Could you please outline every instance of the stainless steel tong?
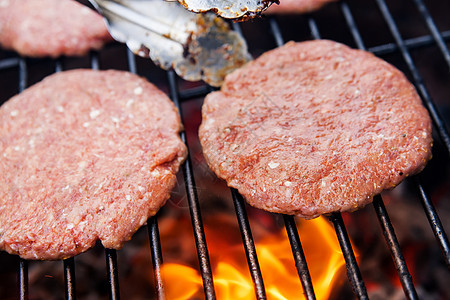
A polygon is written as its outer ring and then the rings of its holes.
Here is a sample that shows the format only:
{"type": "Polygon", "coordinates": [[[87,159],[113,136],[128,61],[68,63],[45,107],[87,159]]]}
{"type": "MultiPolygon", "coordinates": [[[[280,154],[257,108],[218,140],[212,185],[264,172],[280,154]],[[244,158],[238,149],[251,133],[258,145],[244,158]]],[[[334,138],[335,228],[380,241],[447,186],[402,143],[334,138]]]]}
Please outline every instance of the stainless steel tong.
{"type": "Polygon", "coordinates": [[[148,57],[165,69],[173,68],[180,77],[192,81],[203,80],[213,86],[220,86],[226,74],[241,66],[251,59],[244,39],[237,33],[231,30],[226,22],[212,13],[198,14],[188,11],[178,2],[159,0],[90,0],[93,5],[105,18],[110,32],[115,40],[125,43],[135,53],[143,57],[148,57]]]}

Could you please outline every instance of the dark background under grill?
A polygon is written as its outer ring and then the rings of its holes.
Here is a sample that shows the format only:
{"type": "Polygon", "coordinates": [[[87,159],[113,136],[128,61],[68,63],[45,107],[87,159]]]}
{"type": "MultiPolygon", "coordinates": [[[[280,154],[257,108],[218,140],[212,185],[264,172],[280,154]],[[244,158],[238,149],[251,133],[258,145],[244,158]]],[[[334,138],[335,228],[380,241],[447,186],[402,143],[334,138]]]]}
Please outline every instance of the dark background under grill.
{"type": "MultiPolygon", "coordinates": [[[[300,41],[318,38],[331,39],[353,47],[366,49],[396,66],[414,83],[435,120],[433,158],[421,175],[409,179],[391,192],[383,193],[383,200],[377,197],[374,204],[351,214],[333,214],[330,219],[343,246],[350,280],[341,284],[332,294],[333,299],[365,298],[368,294],[373,300],[386,297],[436,299],[450,298],[448,265],[449,251],[445,234],[433,233],[442,229],[448,232],[450,209],[449,143],[446,127],[450,119],[450,55],[448,51],[450,36],[450,3],[446,1],[397,0],[387,3],[381,0],[351,0],[331,4],[311,15],[262,18],[233,26],[242,31],[254,58],[288,40],[300,41]],[[360,254],[358,266],[352,259],[353,253],[345,238],[346,230],[360,254]],[[428,222],[426,214],[433,218],[434,207],[440,215],[443,225],[428,222]],[[390,236],[388,231],[386,243],[380,224],[384,230],[395,229],[396,236],[390,236]],[[385,286],[383,295],[371,285],[385,286]],[[396,286],[396,280],[403,284],[403,291],[396,286]],[[397,276],[396,265],[401,275],[397,276]]],[[[203,160],[197,137],[197,129],[201,120],[200,109],[204,97],[211,89],[200,82],[193,83],[180,80],[171,72],[162,71],[149,60],[133,57],[122,44],[114,43],[86,57],[72,58],[64,57],[58,60],[20,58],[14,52],[0,51],[0,102],[5,102],[10,97],[55,71],[77,68],[89,68],[129,70],[145,77],[171,96],[180,107],[186,131],[183,135],[189,145],[190,159],[180,172],[179,183],[168,203],[155,218],[150,218],[148,228],[141,228],[130,242],[120,251],[105,250],[99,245],[87,252],[64,262],[26,262],[4,252],[0,253],[0,299],[16,299],[20,297],[34,299],[105,299],[109,298],[138,299],[155,298],[163,291],[157,289],[159,263],[185,258],[185,262],[203,271],[205,298],[214,298],[214,289],[211,283],[211,269],[205,246],[212,237],[204,234],[204,229],[220,210],[231,214],[235,231],[226,234],[242,235],[255,283],[255,296],[260,299],[265,299],[263,279],[265,270],[260,271],[253,247],[253,236],[256,242],[260,237],[251,230],[268,223],[286,226],[293,242],[297,266],[301,274],[306,268],[296,240],[294,218],[267,213],[248,207],[236,192],[230,190],[209,171],[203,160]],[[165,229],[171,226],[187,229],[188,242],[179,240],[177,236],[164,236],[165,229]],[[167,220],[177,220],[172,226],[167,220]]],[[[307,277],[302,274],[301,279],[309,298],[314,296],[307,277]]]]}

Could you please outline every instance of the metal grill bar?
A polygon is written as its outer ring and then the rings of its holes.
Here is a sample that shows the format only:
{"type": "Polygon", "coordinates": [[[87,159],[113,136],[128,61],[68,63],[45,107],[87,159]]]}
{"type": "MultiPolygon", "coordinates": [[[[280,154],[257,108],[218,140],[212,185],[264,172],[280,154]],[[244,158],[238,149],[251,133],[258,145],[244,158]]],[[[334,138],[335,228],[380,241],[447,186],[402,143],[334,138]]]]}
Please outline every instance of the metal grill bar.
{"type": "Polygon", "coordinates": [[[353,291],[358,299],[368,299],[368,294],[359,269],[352,247],[344,224],[342,217],[340,213],[332,213],[329,219],[333,222],[340,245],[346,262],[347,272],[348,277],[352,286],[353,291]]]}
{"type": "Polygon", "coordinates": [[[277,46],[281,46],[284,44],[284,40],[282,36],[281,31],[276,21],[273,17],[269,19],[269,21],[270,27],[277,46]]]}
{"type": "Polygon", "coordinates": [[[424,208],[427,217],[433,231],[439,243],[440,248],[443,255],[448,268],[450,269],[450,250],[449,241],[439,217],[434,206],[429,198],[426,193],[419,179],[416,177],[415,179],[417,188],[421,196],[421,202],[424,208]]]}
{"type": "Polygon", "coordinates": [[[20,58],[16,57],[14,57],[12,58],[2,59],[0,62],[0,70],[9,68],[17,66],[20,62],[20,58]]]}
{"type": "MultiPolygon", "coordinates": [[[[109,290],[110,300],[120,300],[120,291],[119,284],[118,275],[117,254],[115,249],[109,249],[105,248],[106,266],[107,275],[108,279],[108,282],[110,286],[109,290]]],[[[91,69],[96,70],[100,70],[99,56],[97,51],[90,51],[90,59],[91,69]]]]}
{"type": "MultiPolygon", "coordinates": [[[[290,242],[291,247],[293,254],[295,263],[303,289],[304,294],[308,300],[316,299],[316,298],[309,271],[308,267],[296,226],[295,221],[293,216],[283,215],[284,220],[286,229],[290,242]]],[[[269,21],[270,27],[277,46],[280,46],[284,44],[284,40],[282,36],[281,31],[277,23],[274,18],[270,18],[269,21]]]]}
{"type": "Polygon", "coordinates": [[[394,260],[397,271],[403,288],[406,295],[408,299],[418,299],[418,296],[414,286],[413,282],[402,253],[392,225],[380,195],[374,197],[373,205],[375,209],[384,235],[389,247],[392,256],[394,260]]]}
{"type": "MultiPolygon", "coordinates": [[[[21,300],[28,300],[28,287],[29,283],[28,272],[28,261],[21,258],[19,261],[19,294],[21,300]]],[[[19,80],[18,89],[20,93],[26,88],[28,75],[27,70],[26,60],[23,58],[19,58],[18,62],[19,70],[19,80]]]]}
{"type": "Polygon", "coordinates": [[[258,300],[267,299],[263,280],[257,256],[257,254],[252,235],[251,230],[249,223],[247,214],[245,208],[244,200],[237,190],[231,189],[234,204],[239,225],[244,246],[251,275],[254,285],[256,296],[258,300]]]}
{"type": "Polygon", "coordinates": [[[286,229],[290,242],[292,250],[294,257],[295,263],[302,285],[304,294],[308,300],[312,300],[316,299],[308,267],[306,262],[306,258],[304,254],[301,242],[299,237],[298,232],[295,221],[293,216],[283,215],[284,220],[286,229]]]}
{"type": "MultiPolygon", "coordinates": [[[[425,35],[417,37],[408,39],[404,39],[404,43],[407,49],[415,49],[431,45],[437,42],[432,35],[425,35]]],[[[179,91],[179,97],[181,101],[185,101],[194,98],[203,96],[211,91],[211,87],[204,85],[192,88],[184,90],[179,91]]],[[[377,46],[371,47],[367,50],[377,55],[381,55],[388,54],[399,50],[398,45],[394,43],[387,43],[377,46]]],[[[14,67],[18,65],[21,58],[15,57],[11,58],[7,58],[0,60],[0,70],[6,69],[14,67]]],[[[450,41],[450,30],[440,32],[444,43],[450,41]]],[[[130,69],[131,73],[133,71],[130,69]]],[[[268,19],[272,20],[273,18],[268,19]]]]}
{"type": "MultiPolygon", "coordinates": [[[[448,239],[433,205],[425,193],[418,180],[415,181],[420,193],[422,197],[422,203],[431,227],[435,235],[443,253],[446,260],[447,265],[449,265],[450,255],[449,247],[448,243],[448,239]]],[[[353,37],[358,47],[363,50],[366,50],[360,34],[353,17],[348,6],[345,2],[341,2],[341,8],[347,23],[351,31],[353,37]]],[[[411,285],[410,283],[405,283],[404,286],[407,287],[411,285]]],[[[382,208],[380,208],[375,210],[378,211],[382,212],[382,208]]],[[[393,248],[391,252],[396,252],[393,248]]],[[[383,230],[389,230],[387,228],[383,230]]],[[[391,245],[389,242],[388,240],[388,244],[391,245]]],[[[380,201],[381,203],[381,196],[380,201]]]]}
{"type": "Polygon", "coordinates": [[[308,25],[310,29],[311,35],[314,39],[320,39],[321,37],[316,21],[311,17],[308,17],[308,25]]]}
{"type": "Polygon", "coordinates": [[[59,72],[63,71],[63,64],[61,60],[62,59],[57,59],[55,63],[55,72],[59,72]]]}
{"type": "MultiPolygon", "coordinates": [[[[336,234],[340,244],[346,264],[347,268],[347,274],[349,279],[352,286],[353,291],[358,298],[359,299],[368,299],[368,294],[357,263],[346,229],[340,213],[336,212],[331,214],[330,219],[333,223],[335,228],[336,234]]],[[[314,39],[320,39],[320,35],[317,24],[313,18],[309,16],[308,20],[308,24],[310,28],[311,34],[314,39]]]]}
{"type": "MultiPolygon", "coordinates": [[[[207,299],[216,299],[213,280],[209,257],[201,214],[197,193],[195,189],[195,182],[193,174],[192,163],[189,153],[186,161],[182,166],[184,177],[192,224],[194,231],[194,235],[196,243],[202,278],[205,295],[207,299]]],[[[179,101],[179,97],[176,84],[176,79],[174,71],[167,71],[170,90],[170,94],[172,99],[179,111],[181,116],[183,115],[179,101]]],[[[180,133],[181,140],[187,145],[188,145],[185,131],[180,133]]]]}
{"type": "Polygon", "coordinates": [[[24,91],[27,85],[28,72],[25,58],[20,58],[19,61],[19,87],[18,85],[19,92],[20,92],[24,91]]]}
{"type": "Polygon", "coordinates": [[[241,28],[239,24],[240,23],[234,22],[231,23],[233,31],[237,32],[242,38],[243,36],[242,30],[241,28]]]}
{"type": "Polygon", "coordinates": [[[200,97],[204,97],[207,94],[214,90],[213,88],[207,85],[196,87],[185,90],[179,91],[179,97],[182,102],[185,101],[200,97]]]}
{"type": "Polygon", "coordinates": [[[106,263],[108,280],[110,287],[109,291],[110,299],[113,300],[119,300],[120,298],[119,283],[118,276],[117,257],[116,250],[112,249],[109,249],[105,248],[106,263]]]}
{"type": "Polygon", "coordinates": [[[100,65],[99,61],[98,52],[96,51],[92,51],[90,52],[91,62],[91,69],[95,70],[99,70],[100,69],[100,65]]]}
{"type": "MultiPolygon", "coordinates": [[[[377,195],[374,200],[373,204],[382,228],[384,236],[392,254],[402,286],[408,299],[417,299],[417,294],[414,287],[411,276],[407,267],[401,251],[392,226],[381,198],[381,196],[377,195]]],[[[346,3],[341,3],[341,7],[342,11],[356,43],[359,49],[366,50],[362,39],[357,28],[349,8],[346,3]]]]}
{"type": "Polygon", "coordinates": [[[358,30],[354,19],[351,13],[350,9],[348,5],[345,1],[341,1],[340,4],[341,9],[347,24],[358,48],[364,50],[366,50],[363,40],[358,30]]]}
{"type": "MultiPolygon", "coordinates": [[[[264,285],[261,272],[258,261],[255,248],[248,223],[242,196],[235,189],[231,189],[244,243],[250,270],[258,299],[265,299],[264,285]]],[[[304,294],[305,294],[308,300],[312,299],[316,299],[311,279],[306,261],[294,219],[292,216],[283,215],[287,232],[290,242],[296,266],[302,285],[304,294]]],[[[278,46],[285,44],[277,23],[274,18],[270,18],[269,20],[273,35],[278,46]]],[[[242,36],[242,32],[240,27],[237,23],[233,23],[233,29],[242,36]]]]}
{"type": "Polygon", "coordinates": [[[447,47],[444,42],[442,37],[427,8],[423,2],[422,0],[413,0],[415,3],[420,13],[424,19],[433,37],[442,53],[443,56],[446,61],[448,65],[450,69],[450,53],[447,47]]]}
{"type": "Polygon", "coordinates": [[[129,71],[134,74],[137,74],[137,69],[135,56],[132,51],[128,48],[127,49],[127,58],[129,71]]]}
{"type": "Polygon", "coordinates": [[[148,225],[148,229],[151,249],[152,255],[152,260],[153,266],[156,285],[156,294],[158,299],[161,300],[165,299],[165,295],[161,271],[161,268],[163,261],[161,248],[159,232],[156,215],[149,219],[148,225]]]}
{"type": "MultiPolygon", "coordinates": [[[[155,280],[156,288],[156,293],[157,299],[162,300],[166,299],[165,294],[163,281],[162,276],[161,269],[163,262],[159,230],[156,216],[152,216],[147,223],[150,245],[151,252],[152,256],[152,260],[153,270],[155,280]]],[[[131,50],[127,47],[127,56],[129,71],[134,74],[138,73],[137,72],[136,60],[135,56],[131,50]]]]}
{"type": "Polygon", "coordinates": [[[375,0],[391,32],[410,71],[413,76],[414,81],[417,88],[422,97],[422,99],[430,114],[434,122],[438,132],[449,154],[450,154],[450,137],[446,128],[445,124],[429,94],[429,93],[425,86],[421,75],[415,65],[410,54],[405,45],[404,41],[396,24],[384,0],[375,0]]]}
{"type": "MultiPolygon", "coordinates": [[[[432,36],[428,35],[423,36],[404,40],[404,43],[407,49],[414,49],[426,46],[429,46],[435,43],[435,41],[432,36]]],[[[388,54],[399,50],[398,45],[394,43],[385,44],[369,48],[368,50],[376,55],[381,55],[388,54]]],[[[442,34],[443,39],[450,42],[450,31],[443,31],[442,34]]]]}
{"type": "Polygon", "coordinates": [[[64,260],[64,270],[65,292],[65,298],[68,300],[75,300],[76,298],[75,270],[74,258],[73,257],[64,260]]]}
{"type": "Polygon", "coordinates": [[[28,281],[29,283],[28,276],[28,261],[20,258],[19,263],[19,294],[20,300],[28,300],[28,281]]]}
{"type": "MultiPolygon", "coordinates": [[[[64,271],[65,293],[65,299],[70,300],[75,300],[76,298],[76,287],[75,270],[74,257],[63,260],[64,271]]],[[[63,64],[60,58],[55,61],[55,72],[59,72],[63,71],[63,64]]]]}

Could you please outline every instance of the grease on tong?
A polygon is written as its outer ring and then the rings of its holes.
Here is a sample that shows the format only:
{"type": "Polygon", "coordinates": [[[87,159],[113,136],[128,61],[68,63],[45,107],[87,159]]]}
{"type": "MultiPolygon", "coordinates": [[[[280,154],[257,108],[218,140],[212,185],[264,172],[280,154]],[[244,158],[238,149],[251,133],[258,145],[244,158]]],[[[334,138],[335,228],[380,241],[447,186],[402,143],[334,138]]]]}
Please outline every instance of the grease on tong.
{"type": "Polygon", "coordinates": [[[212,86],[217,87],[221,85],[225,76],[235,69],[240,67],[251,59],[244,39],[237,33],[231,30],[226,22],[213,13],[197,14],[186,10],[179,3],[160,0],[90,0],[97,10],[103,15],[107,22],[109,31],[115,40],[125,43],[137,55],[149,58],[166,70],[173,68],[178,75],[186,80],[193,81],[203,80],[212,86]]]}

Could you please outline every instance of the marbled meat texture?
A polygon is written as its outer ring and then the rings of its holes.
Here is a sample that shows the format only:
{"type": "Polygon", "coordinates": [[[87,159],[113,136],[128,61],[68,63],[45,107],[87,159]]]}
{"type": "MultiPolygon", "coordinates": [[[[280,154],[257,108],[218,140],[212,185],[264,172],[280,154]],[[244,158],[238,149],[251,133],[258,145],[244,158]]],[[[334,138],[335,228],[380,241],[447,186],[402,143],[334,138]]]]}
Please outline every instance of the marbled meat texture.
{"type": "Polygon", "coordinates": [[[0,44],[3,48],[16,51],[22,55],[34,57],[58,57],[62,55],[75,56],[83,55],[92,49],[98,50],[107,42],[112,40],[102,17],[94,11],[73,0],[1,0],[0,5],[0,44]]]}
{"type": "Polygon", "coordinates": [[[344,45],[332,41],[318,40],[299,43],[291,42],[280,48],[267,52],[254,61],[227,76],[221,90],[208,95],[203,106],[203,119],[200,130],[200,138],[206,160],[214,172],[232,187],[237,189],[252,206],[274,212],[297,215],[306,218],[313,218],[319,215],[336,211],[352,211],[371,202],[374,195],[397,185],[406,177],[422,170],[431,156],[432,139],[430,118],[414,88],[400,71],[387,63],[367,52],[351,49],[344,45]]]}
{"type": "Polygon", "coordinates": [[[91,248],[99,238],[106,248],[118,249],[168,200],[170,191],[174,187],[179,166],[186,157],[187,151],[178,134],[181,128],[179,115],[175,107],[166,95],[144,79],[128,72],[114,71],[73,70],[52,75],[6,102],[0,109],[0,249],[16,254],[27,259],[60,259],[72,256],[91,248]]]}
{"type": "Polygon", "coordinates": [[[337,1],[335,0],[280,0],[280,4],[272,4],[264,13],[271,14],[299,14],[312,12],[317,10],[321,8],[326,4],[330,2],[337,1]]]}

